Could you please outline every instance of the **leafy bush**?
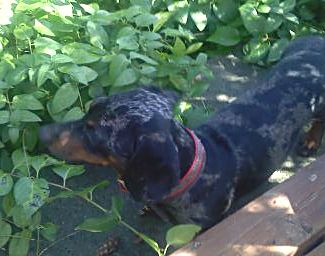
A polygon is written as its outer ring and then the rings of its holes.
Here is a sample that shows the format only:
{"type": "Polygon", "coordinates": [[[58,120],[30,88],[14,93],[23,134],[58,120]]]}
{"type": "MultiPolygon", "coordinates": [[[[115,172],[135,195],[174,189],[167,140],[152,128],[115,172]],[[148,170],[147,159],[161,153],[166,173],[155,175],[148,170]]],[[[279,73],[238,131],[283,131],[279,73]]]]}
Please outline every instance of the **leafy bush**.
{"type": "Polygon", "coordinates": [[[35,233],[54,241],[57,228],[53,223],[41,223],[41,215],[40,208],[46,203],[57,198],[78,196],[105,212],[109,212],[92,201],[92,194],[95,190],[107,186],[106,182],[72,192],[66,185],[66,180],[85,171],[82,167],[68,165],[45,155],[38,154],[38,129],[41,123],[75,120],[83,116],[93,98],[129,89],[135,86],[151,84],[177,90],[188,96],[201,95],[208,87],[207,79],[212,77],[211,71],[207,68],[207,56],[232,50],[243,46],[244,59],[253,63],[268,64],[278,60],[288,41],[297,36],[309,33],[324,33],[325,23],[322,15],[324,11],[324,0],[268,0],[252,1],[227,0],[209,1],[205,0],[193,1],[144,0],[116,1],[21,0],[17,1],[0,1],[0,172],[0,196],[2,200],[0,215],[0,248],[6,247],[10,255],[27,255],[30,240],[35,233]],[[55,184],[41,177],[41,171],[48,166],[62,179],[62,184],[55,184]],[[52,186],[58,187],[63,191],[56,195],[50,195],[52,186]]]}

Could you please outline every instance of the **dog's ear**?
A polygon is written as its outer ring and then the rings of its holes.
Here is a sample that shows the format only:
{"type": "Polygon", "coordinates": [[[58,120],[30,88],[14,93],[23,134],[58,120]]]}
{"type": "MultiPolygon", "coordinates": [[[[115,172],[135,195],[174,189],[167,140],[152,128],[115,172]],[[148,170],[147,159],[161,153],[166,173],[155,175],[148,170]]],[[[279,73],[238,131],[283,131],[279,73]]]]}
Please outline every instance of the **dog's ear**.
{"type": "Polygon", "coordinates": [[[171,134],[169,128],[165,129],[161,129],[149,132],[147,131],[138,136],[136,142],[135,151],[132,158],[129,162],[125,179],[126,185],[134,198],[138,200],[151,201],[159,201],[170,192],[172,188],[176,185],[180,178],[180,166],[177,147],[171,134]]]}

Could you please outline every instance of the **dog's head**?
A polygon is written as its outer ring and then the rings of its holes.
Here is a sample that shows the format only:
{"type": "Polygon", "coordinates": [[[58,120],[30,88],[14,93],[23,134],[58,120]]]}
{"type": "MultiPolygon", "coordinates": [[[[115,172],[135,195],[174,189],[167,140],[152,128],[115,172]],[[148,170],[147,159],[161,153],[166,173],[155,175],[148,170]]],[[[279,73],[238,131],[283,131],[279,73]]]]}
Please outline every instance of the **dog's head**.
{"type": "Polygon", "coordinates": [[[110,97],[102,97],[95,100],[91,105],[89,111],[81,120],[60,124],[54,124],[45,126],[40,129],[40,139],[54,156],[72,163],[87,163],[113,167],[118,170],[119,174],[124,180],[128,189],[137,200],[156,201],[160,199],[169,192],[179,179],[179,160],[172,130],[175,125],[173,120],[172,109],[177,96],[172,93],[151,88],[143,88],[128,92],[114,95],[110,97]]]}

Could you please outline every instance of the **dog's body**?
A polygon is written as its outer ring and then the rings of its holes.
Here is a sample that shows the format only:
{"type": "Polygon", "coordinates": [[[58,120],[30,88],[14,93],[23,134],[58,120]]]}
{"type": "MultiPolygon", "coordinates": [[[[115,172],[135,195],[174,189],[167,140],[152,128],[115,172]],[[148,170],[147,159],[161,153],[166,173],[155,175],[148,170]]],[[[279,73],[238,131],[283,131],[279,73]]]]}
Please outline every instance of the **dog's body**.
{"type": "Polygon", "coordinates": [[[301,136],[303,127],[314,118],[324,119],[325,75],[325,38],[313,36],[300,39],[293,42],[285,52],[282,60],[274,66],[259,86],[251,90],[210,118],[208,122],[194,130],[194,135],[173,119],[172,110],[175,99],[171,93],[149,88],[138,89],[127,93],[118,94],[108,98],[98,98],[82,120],[65,124],[57,124],[44,127],[41,131],[41,138],[55,156],[74,162],[85,162],[104,165],[111,165],[117,169],[128,190],[135,199],[150,203],[159,203],[181,222],[193,222],[205,228],[209,227],[221,219],[226,213],[235,196],[241,195],[265,181],[295,148],[301,136]],[[178,184],[191,169],[198,171],[195,176],[170,197],[178,184]],[[197,162],[200,167],[195,167],[199,145],[203,146],[201,157],[197,162]]]}

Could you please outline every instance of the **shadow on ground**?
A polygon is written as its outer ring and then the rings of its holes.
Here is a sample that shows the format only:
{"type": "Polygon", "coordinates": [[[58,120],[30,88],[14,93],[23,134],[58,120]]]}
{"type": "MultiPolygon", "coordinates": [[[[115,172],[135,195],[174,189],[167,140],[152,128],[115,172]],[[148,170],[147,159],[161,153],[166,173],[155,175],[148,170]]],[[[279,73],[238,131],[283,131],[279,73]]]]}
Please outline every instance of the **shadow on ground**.
{"type": "MultiPolygon", "coordinates": [[[[125,228],[119,227],[108,233],[95,233],[81,232],[75,233],[74,228],[86,218],[100,216],[103,214],[97,209],[80,199],[63,199],[58,200],[47,206],[43,211],[43,222],[47,220],[51,221],[60,226],[58,237],[61,240],[47,248],[42,255],[47,256],[91,256],[96,255],[96,249],[108,238],[116,238],[120,241],[117,252],[111,255],[136,256],[152,256],[156,255],[146,244],[137,242],[137,238],[125,228]]],[[[258,82],[258,78],[263,74],[264,70],[242,63],[235,56],[229,56],[216,58],[210,62],[210,66],[215,74],[215,79],[211,81],[211,85],[204,99],[205,103],[214,109],[218,110],[221,106],[230,102],[250,87],[255,86],[258,82]]],[[[94,200],[109,210],[110,206],[111,195],[122,194],[125,200],[125,206],[123,210],[123,216],[126,221],[140,231],[150,236],[164,245],[164,234],[170,225],[163,222],[157,219],[146,217],[139,217],[138,212],[143,206],[129,199],[128,196],[120,192],[115,182],[115,178],[113,170],[104,170],[99,168],[87,167],[88,171],[84,175],[69,180],[67,185],[72,188],[80,188],[92,185],[106,179],[112,182],[108,188],[97,191],[94,196],[94,200]]],[[[306,162],[304,161],[299,161],[295,164],[289,161],[286,167],[278,171],[276,175],[270,180],[276,183],[283,180],[292,175],[292,170],[296,167],[306,162]]],[[[272,184],[268,183],[263,185],[254,193],[241,200],[238,204],[236,208],[255,197],[269,188],[272,184]]],[[[61,182],[55,177],[47,177],[51,180],[57,179],[57,183],[61,182]]],[[[52,176],[49,172],[46,176],[52,176]]]]}

